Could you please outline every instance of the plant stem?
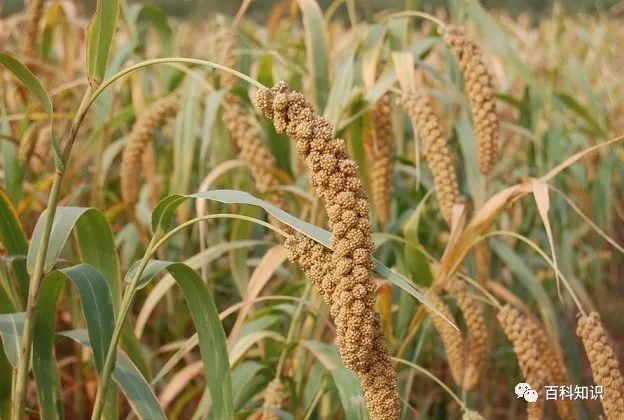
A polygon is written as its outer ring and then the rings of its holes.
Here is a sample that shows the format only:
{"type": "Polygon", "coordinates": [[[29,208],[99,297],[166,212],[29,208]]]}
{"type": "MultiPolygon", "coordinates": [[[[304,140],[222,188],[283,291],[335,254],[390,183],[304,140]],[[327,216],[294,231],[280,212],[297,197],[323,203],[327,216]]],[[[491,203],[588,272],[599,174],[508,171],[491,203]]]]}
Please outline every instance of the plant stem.
{"type": "Polygon", "coordinates": [[[117,352],[117,346],[122,332],[125,319],[131,307],[132,301],[137,290],[137,286],[143,272],[148,263],[153,250],[154,245],[157,241],[158,236],[154,234],[146,250],[138,268],[130,284],[125,290],[120,307],[119,313],[115,321],[115,325],[108,350],[106,355],[105,362],[99,377],[94,409],[91,418],[93,420],[98,420],[101,418],[105,402],[106,393],[115,364],[117,352]]]}
{"type": "Polygon", "coordinates": [[[295,342],[294,337],[298,327],[300,318],[302,316],[304,304],[308,296],[311,289],[310,283],[306,283],[305,288],[292,320],[288,333],[286,342],[280,356],[276,370],[276,378],[280,379],[282,372],[290,346],[295,342]]]}
{"type": "Polygon", "coordinates": [[[24,416],[30,359],[34,330],[34,317],[37,307],[40,291],[40,286],[44,273],[47,254],[54,219],[60,199],[61,187],[67,162],[71,153],[71,149],[76,138],[81,124],[87,111],[91,90],[88,88],[72,122],[69,133],[68,141],[62,154],[56,161],[56,171],[48,200],[45,226],[41,238],[29,289],[25,321],[20,348],[20,356],[18,362],[11,414],[11,420],[22,420],[24,416]]]}

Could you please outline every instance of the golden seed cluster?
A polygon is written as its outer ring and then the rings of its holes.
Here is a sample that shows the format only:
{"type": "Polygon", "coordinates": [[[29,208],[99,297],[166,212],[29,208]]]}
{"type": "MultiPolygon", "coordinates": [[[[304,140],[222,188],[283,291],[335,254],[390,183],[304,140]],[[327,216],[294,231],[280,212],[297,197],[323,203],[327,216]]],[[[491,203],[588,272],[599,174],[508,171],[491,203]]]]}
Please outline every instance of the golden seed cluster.
{"type": "Polygon", "coordinates": [[[528,383],[540,396],[536,403],[527,403],[528,420],[538,420],[543,418],[544,406],[544,396],[543,389],[546,379],[543,371],[544,367],[541,363],[540,354],[538,348],[535,343],[532,329],[529,321],[514,308],[506,304],[498,313],[497,318],[506,336],[512,344],[521,370],[526,383],[528,383]]]}
{"type": "Polygon", "coordinates": [[[262,194],[275,184],[274,173],[276,166],[275,158],[267,146],[263,143],[260,131],[256,122],[252,115],[249,114],[237,96],[227,94],[223,104],[223,111],[222,115],[227,130],[230,137],[238,149],[240,158],[247,164],[257,188],[262,194]]]}
{"type": "Polygon", "coordinates": [[[479,284],[483,285],[489,280],[490,276],[490,270],[492,253],[488,243],[486,242],[479,242],[475,247],[475,257],[476,275],[476,279],[479,284]]]}
{"type": "Polygon", "coordinates": [[[486,324],[480,304],[472,298],[465,283],[454,279],[447,285],[447,292],[456,299],[458,306],[462,313],[466,326],[466,332],[467,338],[466,343],[465,374],[463,380],[463,388],[467,390],[473,389],[477,384],[486,365],[489,355],[489,342],[486,324]]]}
{"type": "MultiPolygon", "coordinates": [[[[427,307],[425,311],[430,315],[432,324],[442,340],[447,357],[451,374],[455,383],[461,386],[465,376],[464,338],[461,332],[456,329],[444,319],[427,307]]],[[[428,290],[423,294],[429,301],[432,306],[448,319],[452,321],[453,317],[448,307],[437,294],[430,290],[428,290]]]]}
{"type": "MultiPolygon", "coordinates": [[[[287,401],[286,389],[281,379],[275,378],[266,387],[264,397],[263,408],[268,409],[285,409],[287,401]]],[[[269,410],[263,410],[262,416],[262,420],[279,420],[280,418],[277,414],[269,410]]]]}
{"type": "Polygon", "coordinates": [[[373,201],[379,222],[383,225],[387,224],[390,218],[390,183],[393,167],[393,137],[391,113],[391,97],[390,93],[386,93],[373,105],[371,116],[372,126],[367,134],[366,145],[369,161],[369,168],[373,201]]]}
{"type": "Polygon", "coordinates": [[[427,96],[421,92],[404,94],[398,103],[404,108],[411,118],[412,122],[424,144],[424,154],[433,177],[434,185],[444,220],[450,224],[453,205],[460,202],[460,196],[455,166],[443,131],[436,114],[427,96]]]}
{"type": "Polygon", "coordinates": [[[159,128],[170,118],[176,115],[179,108],[179,98],[178,94],[174,93],[160,99],[152,104],[139,116],[132,129],[123,152],[120,172],[122,200],[128,204],[133,204],[138,201],[139,189],[139,175],[146,146],[151,140],[155,132],[159,128]]]}
{"type": "Polygon", "coordinates": [[[476,131],[480,171],[485,175],[489,174],[494,165],[496,152],[498,145],[498,120],[496,112],[495,93],[492,76],[483,62],[481,51],[475,42],[468,36],[462,27],[452,26],[445,31],[443,36],[445,41],[454,53],[464,78],[465,90],[471,106],[476,131]]]}
{"type": "MultiPolygon", "coordinates": [[[[332,250],[329,271],[325,276],[333,289],[330,299],[325,299],[330,305],[330,312],[336,325],[338,346],[345,365],[359,375],[365,395],[368,412],[373,420],[397,419],[400,413],[396,372],[384,339],[379,317],[374,307],[375,284],[369,272],[373,265],[372,255],[373,245],[368,203],[361,181],[357,176],[358,166],[349,156],[344,140],[332,138],[333,127],[326,119],[316,116],[311,105],[302,94],[290,90],[285,82],[278,82],[272,89],[259,89],[255,96],[256,105],[274,124],[278,132],[286,133],[295,140],[298,154],[307,164],[310,170],[310,181],[316,192],[325,202],[329,223],[332,233],[332,250]]],[[[310,279],[317,284],[319,280],[310,279]]]]}
{"type": "Polygon", "coordinates": [[[597,312],[591,312],[590,314],[579,319],[577,327],[577,334],[581,339],[585,348],[591,367],[593,374],[594,382],[598,385],[603,386],[604,392],[602,404],[606,416],[609,420],[624,419],[624,380],[621,373],[618,360],[612,346],[612,342],[602,323],[600,316],[597,312]]]}
{"type": "MultiPolygon", "coordinates": [[[[226,55],[224,65],[225,66],[236,70],[238,58],[232,51],[232,47],[235,42],[236,34],[231,31],[227,31],[220,36],[221,40],[220,44],[224,46],[224,50],[226,55]]],[[[220,81],[221,87],[230,89],[234,87],[239,81],[238,77],[226,71],[221,71],[220,76],[220,81]]]]}
{"type": "Polygon", "coordinates": [[[28,127],[26,131],[21,138],[19,143],[18,152],[18,162],[23,165],[29,160],[31,156],[37,139],[38,131],[36,126],[37,125],[33,124],[28,127]]]}
{"type": "Polygon", "coordinates": [[[47,124],[38,130],[35,142],[33,146],[32,153],[29,160],[29,164],[32,171],[36,173],[43,171],[46,167],[48,157],[52,148],[51,142],[52,138],[52,124],[47,124]]]}
{"type": "MultiPolygon", "coordinates": [[[[540,364],[544,367],[544,371],[550,385],[565,385],[570,383],[568,377],[567,370],[564,362],[560,356],[554,349],[542,326],[529,318],[525,318],[540,356],[540,364]]],[[[556,404],[559,415],[562,420],[572,420],[576,418],[573,404],[571,400],[557,399],[556,404]]]]}
{"type": "Polygon", "coordinates": [[[285,242],[285,246],[289,252],[289,259],[303,270],[306,274],[308,279],[316,288],[323,298],[328,307],[331,307],[333,302],[333,294],[336,287],[334,276],[331,275],[332,267],[332,251],[321,244],[304,235],[296,235],[288,238],[285,242]]]}
{"type": "Polygon", "coordinates": [[[37,40],[39,37],[39,23],[43,14],[44,8],[44,0],[32,0],[27,10],[25,18],[26,24],[22,46],[22,49],[24,56],[31,57],[35,55],[37,44],[37,40]]]}
{"type": "MultiPolygon", "coordinates": [[[[246,110],[240,99],[236,96],[228,93],[224,96],[223,107],[223,118],[228,134],[238,150],[239,156],[247,165],[259,192],[264,193],[277,184],[274,174],[276,170],[276,161],[270,149],[263,143],[257,123],[250,113],[246,110]]],[[[229,31],[224,35],[223,41],[226,52],[225,66],[235,69],[237,64],[237,57],[232,53],[231,48],[234,43],[235,34],[229,31]]],[[[221,87],[230,89],[237,85],[239,78],[225,70],[220,76],[221,87]]],[[[275,191],[270,193],[266,199],[270,203],[282,209],[286,208],[286,201],[282,195],[275,191]]],[[[286,226],[269,215],[269,221],[284,228],[286,226]]]]}

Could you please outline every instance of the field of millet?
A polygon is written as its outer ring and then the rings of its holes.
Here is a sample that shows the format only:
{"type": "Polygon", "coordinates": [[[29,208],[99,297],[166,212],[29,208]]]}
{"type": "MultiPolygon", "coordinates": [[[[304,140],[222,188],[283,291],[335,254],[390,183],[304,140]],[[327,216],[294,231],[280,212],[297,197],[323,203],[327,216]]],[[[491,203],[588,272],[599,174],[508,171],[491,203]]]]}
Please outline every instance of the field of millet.
{"type": "Polygon", "coordinates": [[[537,21],[484,7],[478,0],[449,0],[446,8],[430,13],[409,7],[372,13],[356,0],[336,0],[326,7],[313,0],[283,0],[258,15],[259,0],[238,1],[235,14],[179,20],[152,3],[100,0],[92,15],[79,0],[29,0],[23,10],[0,20],[0,419],[339,419],[352,420],[463,419],[624,419],[624,325],[621,321],[624,269],[624,137],[623,18],[617,8],[592,14],[568,13],[559,4],[537,21]]]}

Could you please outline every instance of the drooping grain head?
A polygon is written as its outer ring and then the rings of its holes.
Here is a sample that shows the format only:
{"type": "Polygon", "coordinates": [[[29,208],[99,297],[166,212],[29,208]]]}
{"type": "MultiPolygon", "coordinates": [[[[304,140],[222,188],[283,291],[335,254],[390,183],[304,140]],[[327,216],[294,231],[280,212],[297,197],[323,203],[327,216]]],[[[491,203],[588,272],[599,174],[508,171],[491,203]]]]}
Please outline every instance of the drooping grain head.
{"type": "Polygon", "coordinates": [[[525,382],[529,384],[539,395],[537,402],[533,403],[527,403],[527,411],[529,420],[539,420],[543,418],[545,396],[543,390],[546,378],[543,371],[544,367],[540,362],[540,356],[539,351],[535,343],[531,328],[528,320],[515,309],[506,304],[498,313],[497,318],[501,327],[508,339],[512,344],[525,382]]]}
{"type": "Polygon", "coordinates": [[[609,420],[624,419],[624,381],[620,369],[619,362],[613,349],[612,342],[601,320],[600,315],[596,312],[591,312],[590,314],[579,319],[577,329],[577,334],[581,339],[591,366],[594,382],[598,385],[603,387],[603,395],[602,405],[606,416],[609,420]]]}
{"type": "Polygon", "coordinates": [[[46,159],[50,156],[50,152],[52,147],[52,125],[48,124],[38,130],[37,135],[29,162],[31,170],[36,173],[42,172],[46,167],[47,162],[46,159]]]}
{"type": "Polygon", "coordinates": [[[334,278],[331,274],[332,268],[332,251],[328,248],[304,235],[296,235],[288,238],[285,242],[285,246],[289,252],[289,259],[303,270],[306,274],[308,279],[316,288],[323,297],[326,304],[331,308],[333,301],[333,295],[336,285],[334,282],[334,278]]]}
{"type": "Polygon", "coordinates": [[[26,27],[23,34],[22,47],[22,53],[27,57],[31,57],[35,55],[37,45],[37,41],[39,37],[39,25],[44,9],[45,0],[31,0],[27,10],[25,18],[26,22],[26,27]]]}
{"type": "MultiPolygon", "coordinates": [[[[221,34],[219,42],[223,45],[222,53],[225,57],[224,66],[237,70],[238,62],[238,58],[234,53],[233,48],[236,41],[236,32],[229,30],[221,34]]],[[[239,81],[238,77],[226,71],[222,71],[220,74],[220,83],[222,88],[230,89],[236,86],[239,81]]]]}
{"type": "Polygon", "coordinates": [[[416,130],[424,145],[424,154],[433,177],[435,190],[444,220],[450,224],[453,205],[460,202],[460,196],[455,165],[439,120],[427,96],[422,93],[407,93],[401,98],[399,103],[409,115],[416,130]]]}
{"type": "Polygon", "coordinates": [[[466,326],[466,359],[465,374],[463,380],[463,388],[467,390],[473,389],[478,383],[487,363],[489,356],[489,341],[487,329],[481,305],[471,296],[465,283],[453,278],[449,283],[446,288],[450,295],[456,299],[459,308],[462,313],[466,326]]]}
{"type": "MultiPolygon", "coordinates": [[[[530,335],[532,336],[540,357],[540,363],[544,368],[545,375],[548,381],[548,385],[560,386],[561,385],[566,385],[570,383],[565,364],[560,355],[556,352],[545,331],[542,326],[529,318],[526,318],[529,330],[531,330],[530,335]]],[[[576,419],[574,405],[572,401],[563,399],[557,399],[556,404],[559,417],[563,420],[571,420],[576,419]]]]}
{"type": "Polygon", "coordinates": [[[255,120],[240,102],[239,98],[233,95],[227,95],[223,104],[223,119],[229,135],[237,147],[240,158],[246,163],[252,175],[255,184],[258,191],[263,193],[268,191],[270,187],[275,184],[274,173],[276,166],[275,158],[267,146],[263,143],[260,131],[255,120]]]}
{"type": "Polygon", "coordinates": [[[179,98],[178,94],[174,93],[160,99],[152,104],[139,116],[132,129],[123,152],[120,172],[122,200],[128,204],[135,204],[138,200],[140,181],[140,177],[142,162],[146,146],[151,140],[154,134],[166,121],[177,113],[179,106],[179,98]]]}
{"type": "Polygon", "coordinates": [[[257,106],[274,124],[278,132],[286,133],[295,140],[298,154],[307,164],[310,170],[310,181],[317,194],[324,200],[332,235],[331,271],[325,275],[331,277],[327,283],[335,286],[330,299],[326,299],[330,305],[330,311],[336,325],[338,346],[345,365],[359,375],[365,395],[367,407],[372,420],[396,419],[400,415],[396,372],[384,339],[379,316],[375,311],[374,300],[375,284],[369,272],[373,265],[372,256],[373,245],[368,202],[361,182],[357,175],[357,164],[349,157],[344,140],[332,138],[332,125],[324,118],[316,116],[310,103],[299,93],[291,91],[284,82],[279,82],[272,89],[258,89],[254,99],[257,106]]]}
{"type": "Polygon", "coordinates": [[[476,276],[476,280],[480,283],[478,284],[484,285],[489,280],[491,271],[491,261],[492,253],[488,243],[484,241],[479,243],[475,247],[475,256],[476,276]]]}
{"type": "Polygon", "coordinates": [[[35,124],[31,124],[20,139],[19,143],[18,152],[18,162],[22,165],[27,163],[31,156],[37,140],[38,132],[37,126],[35,124]]]}
{"type": "Polygon", "coordinates": [[[383,225],[387,224],[390,218],[390,206],[391,198],[390,183],[393,167],[393,134],[391,112],[391,95],[387,92],[375,103],[372,109],[371,116],[372,126],[367,136],[367,147],[370,177],[371,181],[372,196],[378,220],[383,225]]]}
{"type": "Polygon", "coordinates": [[[286,406],[288,398],[284,384],[279,378],[274,378],[267,386],[264,396],[263,408],[269,410],[263,410],[262,416],[262,420],[279,420],[281,417],[270,409],[284,409],[286,406]]]}
{"type": "MultiPolygon", "coordinates": [[[[457,385],[462,386],[465,375],[465,368],[464,339],[462,333],[456,329],[440,316],[427,308],[427,313],[430,315],[432,324],[439,335],[442,341],[446,353],[451,375],[457,385]]],[[[448,319],[454,319],[448,307],[438,295],[431,290],[427,290],[424,294],[431,304],[435,308],[448,319]]]]}
{"type": "Polygon", "coordinates": [[[495,93],[492,76],[483,62],[481,51],[475,42],[468,36],[463,28],[451,25],[443,34],[444,39],[454,53],[464,78],[465,91],[471,105],[477,140],[479,166],[482,173],[488,175],[494,166],[498,145],[498,136],[499,124],[496,112],[495,93]]]}

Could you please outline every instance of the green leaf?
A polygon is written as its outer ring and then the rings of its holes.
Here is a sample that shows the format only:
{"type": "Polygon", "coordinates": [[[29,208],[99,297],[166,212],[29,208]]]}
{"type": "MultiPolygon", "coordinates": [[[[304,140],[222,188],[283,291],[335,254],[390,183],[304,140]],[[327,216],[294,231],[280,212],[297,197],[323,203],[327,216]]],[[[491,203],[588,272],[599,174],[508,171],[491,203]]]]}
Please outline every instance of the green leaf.
{"type": "Polygon", "coordinates": [[[235,411],[241,410],[250,400],[262,390],[262,386],[266,383],[266,378],[260,373],[266,370],[265,366],[259,363],[252,361],[246,361],[237,365],[232,371],[232,385],[234,392],[233,398],[235,411]]]}
{"type": "MultiPolygon", "coordinates": [[[[118,384],[128,400],[134,411],[141,419],[158,420],[166,420],[166,415],[162,410],[154,393],[137,368],[123,351],[118,351],[114,369],[112,375],[113,380],[118,384]]],[[[86,346],[90,346],[89,338],[86,330],[74,330],[62,332],[58,334],[68,337],[77,342],[86,346]]]]}
{"type": "MultiPolygon", "coordinates": [[[[114,248],[110,228],[103,213],[96,209],[83,207],[59,207],[56,212],[53,223],[44,269],[46,273],[53,269],[73,229],[76,228],[79,244],[82,243],[80,251],[85,260],[98,268],[103,268],[110,287],[117,294],[120,289],[116,279],[117,267],[116,258],[112,255],[114,248]],[[102,248],[97,250],[84,248],[95,246],[102,248]],[[96,237],[88,237],[93,234],[96,237]]],[[[48,211],[46,210],[41,215],[36,225],[32,236],[27,258],[27,266],[29,274],[34,271],[35,262],[39,249],[41,236],[46,222],[48,211]]]]}
{"type": "Polygon", "coordinates": [[[337,67],[339,70],[330,90],[323,116],[334,126],[335,126],[346,105],[349,101],[354,79],[354,70],[355,52],[352,50],[347,50],[341,54],[337,67]]]}
{"type": "Polygon", "coordinates": [[[49,118],[52,118],[53,110],[52,103],[47,93],[39,81],[30,71],[30,70],[15,58],[8,54],[0,51],[0,64],[6,68],[19,80],[24,84],[33,95],[39,101],[49,118]]]}
{"type": "MultiPolygon", "coordinates": [[[[18,148],[16,144],[8,141],[0,141],[0,155],[2,159],[4,177],[3,181],[7,192],[11,200],[16,203],[20,202],[23,194],[22,184],[23,176],[23,165],[19,164],[18,148]]],[[[12,131],[7,116],[7,110],[3,103],[0,103],[0,134],[11,135],[12,131]]]]}
{"type": "Polygon", "coordinates": [[[187,200],[186,196],[178,194],[174,194],[161,199],[152,212],[152,230],[154,234],[165,232],[169,230],[172,224],[175,213],[180,205],[187,200]]]}
{"type": "Polygon", "coordinates": [[[57,411],[62,404],[58,396],[60,383],[57,363],[53,351],[57,307],[60,293],[65,280],[69,280],[76,288],[80,299],[90,341],[93,345],[94,362],[97,370],[101,371],[111,339],[114,327],[114,317],[112,300],[106,280],[102,274],[92,266],[87,264],[81,264],[60,270],[53,271],[43,280],[35,320],[35,330],[33,344],[33,367],[42,418],[62,418],[57,411]]]}
{"type": "Polygon", "coordinates": [[[485,186],[478,166],[477,141],[473,130],[470,123],[469,117],[463,112],[456,126],[458,140],[464,162],[465,177],[458,174],[461,179],[466,179],[467,186],[473,199],[478,203],[483,203],[486,198],[484,188],[485,186]]]}
{"type": "Polygon", "coordinates": [[[104,77],[114,35],[117,25],[117,21],[119,13],[119,4],[118,0],[98,0],[96,11],[87,28],[87,73],[90,85],[95,88],[101,83],[104,77]]]}
{"type": "Polygon", "coordinates": [[[205,375],[211,395],[213,405],[212,412],[216,419],[228,419],[234,416],[232,389],[225,335],[213,297],[201,277],[191,268],[184,264],[164,261],[151,260],[141,276],[139,284],[143,287],[160,271],[167,270],[179,285],[185,298],[199,338],[200,353],[203,362],[205,375]]]}
{"type": "Polygon", "coordinates": [[[181,107],[175,122],[175,132],[173,142],[173,171],[171,177],[170,191],[174,193],[186,193],[190,191],[193,163],[196,159],[196,129],[200,106],[200,100],[203,94],[200,82],[194,78],[189,78],[184,88],[184,92],[180,101],[181,107]]]}
{"type": "MultiPolygon", "coordinates": [[[[15,209],[7,194],[2,190],[0,190],[0,243],[2,243],[6,251],[7,256],[12,257],[22,257],[26,255],[28,251],[28,244],[27,239],[15,209]]],[[[28,295],[29,281],[29,276],[26,270],[26,261],[22,258],[15,258],[13,261],[13,267],[20,289],[22,299],[25,304],[28,295]]]]}
{"type": "Polygon", "coordinates": [[[300,343],[311,352],[330,373],[338,392],[345,415],[346,420],[360,420],[369,419],[365,405],[365,400],[358,376],[353,371],[346,368],[343,363],[335,346],[313,340],[305,340],[300,343]]]}
{"type": "MultiPolygon", "coordinates": [[[[10,415],[9,408],[11,404],[12,380],[12,373],[13,369],[6,356],[4,351],[0,349],[0,418],[8,418],[10,415]]],[[[9,313],[13,313],[17,310],[9,297],[5,294],[2,286],[0,284],[0,314],[9,313]]],[[[0,263],[0,282],[4,273],[4,268],[0,263]]],[[[0,340],[0,348],[1,344],[2,340],[0,340]]]]}
{"type": "Polygon", "coordinates": [[[80,217],[75,225],[74,230],[77,242],[79,256],[81,261],[91,265],[99,271],[105,278],[109,287],[114,306],[118,307],[121,297],[121,290],[120,285],[121,273],[116,248],[112,231],[107,219],[103,214],[97,211],[87,211],[80,217]]]}
{"type": "MultiPolygon", "coordinates": [[[[246,204],[260,207],[277,219],[292,228],[331,249],[331,232],[301,220],[273,205],[255,197],[243,191],[220,189],[222,190],[213,190],[187,195],[174,195],[166,197],[157,204],[152,216],[152,225],[158,227],[162,225],[169,226],[177,207],[188,198],[196,198],[212,200],[228,204],[246,204]]],[[[374,271],[413,296],[430,309],[453,325],[451,321],[447,319],[434,307],[428,301],[416,288],[413,283],[388,268],[375,259],[374,271]]]]}
{"type": "Polygon", "coordinates": [[[0,314],[0,336],[2,340],[4,351],[7,358],[11,365],[15,369],[17,368],[20,352],[20,341],[25,319],[25,312],[19,312],[21,313],[0,314]]]}
{"type": "Polygon", "coordinates": [[[555,102],[565,106],[584,120],[588,125],[592,127],[595,133],[603,137],[608,137],[603,127],[592,114],[589,109],[579,103],[575,98],[568,94],[563,92],[556,92],[552,95],[555,102]]]}
{"type": "Polygon", "coordinates": [[[321,110],[325,109],[328,93],[330,89],[329,70],[328,59],[329,61],[327,34],[328,32],[318,3],[314,0],[297,0],[302,14],[305,33],[305,41],[308,71],[313,82],[314,104],[317,110],[321,110]]]}
{"type": "Polygon", "coordinates": [[[160,40],[161,55],[165,56],[171,56],[173,51],[172,45],[173,33],[169,24],[167,14],[163,12],[163,10],[154,4],[147,3],[142,5],[139,14],[139,19],[144,18],[150,21],[158,33],[160,40]]]}
{"type": "Polygon", "coordinates": [[[539,84],[533,75],[514,51],[508,41],[508,38],[495,21],[482,6],[478,0],[471,0],[465,2],[469,14],[477,23],[483,32],[483,38],[488,40],[492,45],[510,64],[513,69],[529,84],[536,87],[539,84]]]}

